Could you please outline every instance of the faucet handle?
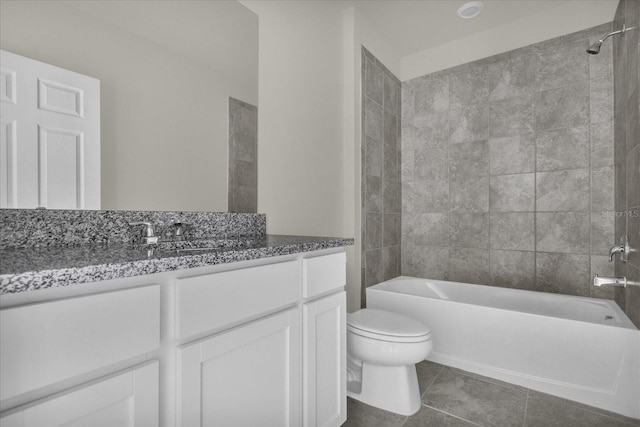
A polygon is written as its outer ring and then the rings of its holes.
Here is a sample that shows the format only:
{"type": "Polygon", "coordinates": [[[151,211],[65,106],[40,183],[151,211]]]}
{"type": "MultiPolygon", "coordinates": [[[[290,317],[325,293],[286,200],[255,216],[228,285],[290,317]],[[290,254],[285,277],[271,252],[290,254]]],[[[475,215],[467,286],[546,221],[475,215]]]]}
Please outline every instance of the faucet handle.
{"type": "Polygon", "coordinates": [[[164,238],[179,241],[183,240],[187,231],[192,228],[192,224],[179,221],[171,221],[164,229],[161,234],[164,238]]]}
{"type": "Polygon", "coordinates": [[[627,236],[623,235],[620,239],[620,243],[617,245],[612,247],[609,252],[609,262],[612,262],[615,254],[620,254],[620,262],[626,263],[628,260],[630,249],[627,236]]]}
{"type": "Polygon", "coordinates": [[[145,227],[143,231],[143,236],[151,237],[154,236],[154,232],[152,224],[149,222],[142,221],[138,221],[136,222],[132,222],[128,224],[131,226],[144,225],[145,227]]]}
{"type": "Polygon", "coordinates": [[[612,262],[613,260],[614,255],[618,253],[623,253],[624,251],[624,247],[620,245],[618,245],[611,248],[610,247],[609,256],[609,262],[612,262]]]}
{"type": "Polygon", "coordinates": [[[192,228],[192,224],[191,223],[177,222],[175,223],[174,224],[176,237],[184,235],[185,232],[192,228]]]}
{"type": "Polygon", "coordinates": [[[143,225],[144,227],[141,238],[140,239],[140,243],[149,244],[158,244],[158,236],[155,236],[153,226],[150,222],[140,221],[136,221],[138,222],[133,222],[129,223],[130,226],[134,226],[143,225]]]}

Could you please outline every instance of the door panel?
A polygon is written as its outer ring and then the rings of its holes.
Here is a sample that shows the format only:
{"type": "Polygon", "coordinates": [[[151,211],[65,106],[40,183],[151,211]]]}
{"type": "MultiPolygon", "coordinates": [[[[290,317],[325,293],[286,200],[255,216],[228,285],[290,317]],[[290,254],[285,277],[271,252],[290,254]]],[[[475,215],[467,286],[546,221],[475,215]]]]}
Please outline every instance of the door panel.
{"type": "Polygon", "coordinates": [[[17,206],[17,163],[16,150],[17,152],[16,124],[16,120],[6,121],[3,119],[0,123],[0,208],[11,207],[17,206]]]}
{"type": "Polygon", "coordinates": [[[0,101],[2,105],[0,120],[2,127],[2,143],[0,147],[0,207],[25,208],[43,207],[61,209],[100,209],[100,82],[93,78],[5,51],[0,51],[1,75],[0,101]]]}
{"type": "Polygon", "coordinates": [[[303,417],[305,427],[339,427],[346,419],[346,292],[343,291],[303,305],[304,342],[303,355],[304,364],[303,369],[304,392],[303,417]]]}
{"type": "Polygon", "coordinates": [[[182,426],[227,426],[231,427],[286,426],[300,426],[300,348],[299,309],[293,309],[184,347],[178,351],[179,372],[178,379],[178,417],[182,426]]]}

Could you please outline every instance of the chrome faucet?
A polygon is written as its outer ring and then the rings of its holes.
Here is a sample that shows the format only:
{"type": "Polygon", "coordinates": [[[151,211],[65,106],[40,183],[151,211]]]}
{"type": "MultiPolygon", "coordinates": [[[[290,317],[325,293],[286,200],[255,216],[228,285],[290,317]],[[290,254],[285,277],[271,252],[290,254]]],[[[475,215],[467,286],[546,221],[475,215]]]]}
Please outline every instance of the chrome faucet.
{"type": "Polygon", "coordinates": [[[604,285],[609,286],[615,286],[626,287],[628,283],[626,277],[622,276],[610,277],[604,276],[600,276],[596,274],[593,280],[593,286],[600,287],[604,285]]]}
{"type": "Polygon", "coordinates": [[[620,245],[616,246],[614,246],[610,249],[609,254],[609,262],[612,262],[613,260],[614,255],[620,253],[620,254],[624,253],[624,247],[620,245]]]}
{"type": "Polygon", "coordinates": [[[593,285],[598,287],[603,286],[617,286],[621,287],[636,286],[640,286],[640,282],[631,280],[629,280],[624,276],[609,277],[605,276],[600,276],[596,274],[593,281],[593,285]]]}
{"type": "Polygon", "coordinates": [[[182,241],[186,239],[185,233],[192,228],[192,224],[176,221],[172,221],[165,227],[161,234],[163,239],[175,241],[182,241]]]}
{"type": "Polygon", "coordinates": [[[620,239],[620,243],[618,245],[611,247],[609,253],[609,262],[612,262],[615,254],[620,254],[620,262],[626,263],[628,260],[630,249],[627,236],[623,235],[620,239]]]}
{"type": "Polygon", "coordinates": [[[155,235],[153,227],[151,223],[142,221],[132,222],[128,224],[131,226],[135,226],[142,225],[144,226],[141,237],[139,238],[138,242],[144,244],[157,244],[160,237],[155,235]]]}

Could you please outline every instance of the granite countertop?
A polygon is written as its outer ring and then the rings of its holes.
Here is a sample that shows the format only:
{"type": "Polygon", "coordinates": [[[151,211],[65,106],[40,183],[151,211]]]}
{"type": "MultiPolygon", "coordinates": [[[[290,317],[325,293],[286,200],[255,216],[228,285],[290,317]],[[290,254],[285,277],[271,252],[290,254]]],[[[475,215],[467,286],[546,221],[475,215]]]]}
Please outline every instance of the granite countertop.
{"type": "Polygon", "coordinates": [[[149,274],[257,259],[352,245],[355,240],[346,238],[274,235],[268,235],[264,238],[256,239],[229,240],[202,242],[204,247],[217,246],[214,250],[190,252],[176,251],[182,246],[197,246],[196,242],[178,242],[174,245],[160,245],[152,251],[148,245],[117,244],[113,245],[99,244],[75,246],[57,246],[42,248],[10,249],[0,249],[0,294],[12,294],[21,292],[149,274]]]}

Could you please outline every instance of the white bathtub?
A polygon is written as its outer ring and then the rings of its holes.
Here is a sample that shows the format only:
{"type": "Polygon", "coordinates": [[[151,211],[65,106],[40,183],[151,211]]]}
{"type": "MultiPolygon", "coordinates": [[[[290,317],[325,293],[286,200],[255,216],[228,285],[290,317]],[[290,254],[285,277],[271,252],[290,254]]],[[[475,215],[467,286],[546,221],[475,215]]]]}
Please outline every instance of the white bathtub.
{"type": "Polygon", "coordinates": [[[640,333],[614,301],[426,279],[400,277],[366,288],[367,307],[384,309],[407,314],[423,321],[431,330],[433,347],[429,360],[611,411],[631,417],[640,418],[640,333]]]}

